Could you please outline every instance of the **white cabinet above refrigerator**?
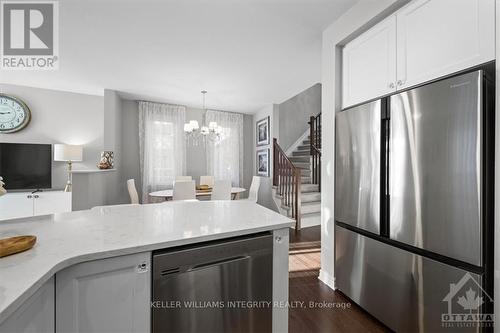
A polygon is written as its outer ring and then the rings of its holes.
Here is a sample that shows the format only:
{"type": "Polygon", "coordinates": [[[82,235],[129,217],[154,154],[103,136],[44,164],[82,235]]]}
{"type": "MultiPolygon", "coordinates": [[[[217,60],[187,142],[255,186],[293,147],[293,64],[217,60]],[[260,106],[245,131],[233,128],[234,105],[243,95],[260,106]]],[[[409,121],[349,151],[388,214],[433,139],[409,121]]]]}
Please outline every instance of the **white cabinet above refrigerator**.
{"type": "Polygon", "coordinates": [[[495,59],[495,4],[493,0],[420,0],[412,2],[397,12],[397,90],[409,87],[487,62],[495,59]]]}
{"type": "Polygon", "coordinates": [[[414,0],[383,21],[345,45],[342,51],[342,108],[357,104],[442,77],[495,59],[495,0],[414,0]]]}
{"type": "Polygon", "coordinates": [[[345,46],[343,50],[343,102],[344,106],[353,105],[373,98],[379,96],[385,95],[396,91],[396,20],[395,16],[391,16],[354,40],[345,46]]]}

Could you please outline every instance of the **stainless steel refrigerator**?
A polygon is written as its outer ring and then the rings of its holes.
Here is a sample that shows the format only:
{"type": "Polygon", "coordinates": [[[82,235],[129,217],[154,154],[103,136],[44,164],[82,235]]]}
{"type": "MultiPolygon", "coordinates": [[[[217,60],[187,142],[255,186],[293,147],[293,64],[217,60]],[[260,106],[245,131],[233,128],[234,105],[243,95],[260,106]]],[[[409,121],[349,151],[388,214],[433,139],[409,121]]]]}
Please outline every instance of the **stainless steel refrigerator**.
{"type": "Polygon", "coordinates": [[[491,326],[488,315],[492,313],[493,217],[493,198],[494,82],[488,67],[437,81],[340,112],[336,117],[335,205],[335,284],[338,289],[394,331],[480,331],[491,326]]]}

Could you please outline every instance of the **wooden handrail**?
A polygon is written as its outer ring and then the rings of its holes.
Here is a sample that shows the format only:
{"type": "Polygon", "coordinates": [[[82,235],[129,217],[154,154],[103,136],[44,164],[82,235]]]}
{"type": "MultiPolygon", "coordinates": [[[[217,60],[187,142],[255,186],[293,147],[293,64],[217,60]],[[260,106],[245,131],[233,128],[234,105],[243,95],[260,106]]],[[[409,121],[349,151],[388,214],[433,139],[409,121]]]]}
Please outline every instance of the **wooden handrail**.
{"type": "Polygon", "coordinates": [[[290,208],[291,208],[291,217],[296,220],[296,230],[299,230],[301,226],[301,172],[300,168],[295,167],[278,143],[276,138],[273,138],[273,185],[276,186],[276,193],[282,197],[282,204],[290,208]]]}
{"type": "Polygon", "coordinates": [[[321,113],[316,116],[311,116],[309,121],[310,131],[310,147],[311,163],[312,167],[311,174],[312,178],[311,183],[318,185],[319,191],[321,191],[321,113]]]}
{"type": "Polygon", "coordinates": [[[314,144],[311,143],[310,148],[311,152],[311,156],[312,155],[316,154],[321,155],[321,150],[317,148],[314,144]]]}

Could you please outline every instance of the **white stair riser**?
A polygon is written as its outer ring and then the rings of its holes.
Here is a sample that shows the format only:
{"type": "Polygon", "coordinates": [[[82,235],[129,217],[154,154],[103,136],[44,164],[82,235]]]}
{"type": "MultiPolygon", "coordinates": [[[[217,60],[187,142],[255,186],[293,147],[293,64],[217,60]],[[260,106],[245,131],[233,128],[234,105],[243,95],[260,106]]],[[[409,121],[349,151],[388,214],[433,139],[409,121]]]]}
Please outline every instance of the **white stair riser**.
{"type": "Polygon", "coordinates": [[[302,202],[307,202],[320,201],[321,199],[321,193],[317,192],[312,192],[310,193],[301,193],[301,198],[302,202]]]}
{"type": "Polygon", "coordinates": [[[292,154],[292,156],[309,156],[309,151],[294,151],[292,154]]]}
{"type": "Polygon", "coordinates": [[[294,166],[298,168],[300,168],[304,170],[310,170],[310,163],[298,162],[300,163],[294,162],[293,161],[294,166]]]}
{"type": "Polygon", "coordinates": [[[310,184],[311,182],[311,177],[301,177],[301,184],[310,184]]]}
{"type": "Polygon", "coordinates": [[[301,218],[301,228],[316,226],[321,224],[321,215],[319,214],[315,215],[304,217],[301,218]]]}
{"type": "Polygon", "coordinates": [[[302,184],[301,187],[301,191],[302,193],[307,192],[318,192],[319,188],[319,186],[314,184],[302,184]]]}
{"type": "Polygon", "coordinates": [[[310,157],[308,156],[291,156],[290,159],[294,164],[297,163],[310,163],[310,157]]]}
{"type": "Polygon", "coordinates": [[[320,213],[321,211],[321,204],[322,203],[318,202],[314,204],[301,205],[301,213],[303,214],[316,213],[320,213]]]}

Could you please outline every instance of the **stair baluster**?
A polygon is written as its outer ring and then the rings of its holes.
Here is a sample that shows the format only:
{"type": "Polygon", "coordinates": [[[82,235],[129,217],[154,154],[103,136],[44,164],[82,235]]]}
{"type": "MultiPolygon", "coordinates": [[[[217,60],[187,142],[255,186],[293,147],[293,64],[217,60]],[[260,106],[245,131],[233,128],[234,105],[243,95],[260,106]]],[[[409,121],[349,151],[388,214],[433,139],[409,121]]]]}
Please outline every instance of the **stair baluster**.
{"type": "Polygon", "coordinates": [[[273,138],[273,185],[276,186],[277,194],[281,196],[284,204],[291,209],[291,217],[296,220],[296,230],[301,229],[301,214],[300,210],[301,204],[301,170],[293,165],[293,164],[279,145],[276,138],[273,138]]]}
{"type": "Polygon", "coordinates": [[[321,191],[321,113],[316,116],[311,116],[309,121],[310,131],[310,151],[312,166],[312,175],[311,184],[317,184],[319,188],[319,191],[321,191]]]}

